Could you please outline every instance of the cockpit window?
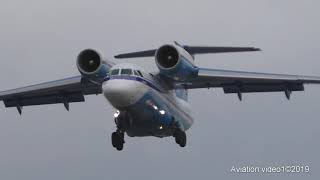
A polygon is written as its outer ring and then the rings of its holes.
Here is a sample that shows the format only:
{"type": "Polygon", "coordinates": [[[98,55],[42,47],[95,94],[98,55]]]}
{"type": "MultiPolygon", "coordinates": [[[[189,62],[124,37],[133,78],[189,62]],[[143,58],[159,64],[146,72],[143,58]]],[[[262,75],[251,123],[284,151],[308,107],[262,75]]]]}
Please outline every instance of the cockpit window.
{"type": "Polygon", "coordinates": [[[141,75],[136,71],[138,70],[134,70],[134,75],[139,76],[141,75]]]}
{"type": "Polygon", "coordinates": [[[132,70],[130,69],[122,69],[121,71],[121,75],[132,75],[132,70]]]}
{"type": "Polygon", "coordinates": [[[118,75],[119,73],[119,69],[115,69],[111,71],[111,75],[118,75]]]}
{"type": "Polygon", "coordinates": [[[134,75],[138,76],[143,77],[141,72],[138,70],[134,70],[134,75]]]}

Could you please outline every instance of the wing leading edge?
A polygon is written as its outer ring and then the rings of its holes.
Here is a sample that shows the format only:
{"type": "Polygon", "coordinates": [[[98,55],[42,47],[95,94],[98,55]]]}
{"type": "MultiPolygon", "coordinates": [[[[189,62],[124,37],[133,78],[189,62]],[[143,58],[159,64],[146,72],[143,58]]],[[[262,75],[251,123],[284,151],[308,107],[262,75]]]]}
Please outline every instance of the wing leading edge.
{"type": "Polygon", "coordinates": [[[285,92],[286,97],[289,99],[292,91],[304,91],[304,84],[320,84],[320,77],[291,75],[262,73],[252,72],[236,71],[224,70],[201,68],[199,68],[197,77],[184,82],[180,82],[176,83],[176,86],[180,86],[187,89],[203,88],[218,87],[222,87],[225,93],[237,93],[240,100],[242,99],[242,93],[267,92],[278,92],[280,91],[285,92]]]}
{"type": "Polygon", "coordinates": [[[69,78],[40,84],[6,91],[0,92],[0,101],[3,101],[6,107],[16,107],[21,115],[22,111],[22,107],[27,106],[35,105],[52,104],[62,103],[68,111],[69,109],[69,103],[76,102],[81,102],[85,101],[84,95],[96,94],[100,94],[102,90],[100,86],[85,79],[79,76],[69,78]]]}

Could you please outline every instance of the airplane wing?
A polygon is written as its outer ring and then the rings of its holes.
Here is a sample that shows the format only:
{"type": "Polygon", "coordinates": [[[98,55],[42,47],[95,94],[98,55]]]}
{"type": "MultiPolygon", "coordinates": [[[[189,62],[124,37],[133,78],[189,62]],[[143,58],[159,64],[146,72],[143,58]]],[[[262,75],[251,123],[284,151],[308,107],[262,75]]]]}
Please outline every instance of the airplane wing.
{"type": "Polygon", "coordinates": [[[275,74],[262,73],[237,71],[224,70],[201,68],[199,68],[198,75],[197,77],[183,82],[176,82],[175,87],[182,87],[188,89],[203,88],[218,87],[222,87],[225,93],[237,93],[240,100],[242,99],[241,93],[267,92],[276,92],[280,91],[285,92],[286,97],[289,99],[292,91],[304,91],[304,84],[320,84],[320,77],[306,76],[275,74]]]}
{"type": "Polygon", "coordinates": [[[21,115],[22,107],[27,106],[35,105],[52,104],[62,103],[68,111],[69,109],[69,103],[76,102],[81,102],[85,101],[84,95],[96,94],[100,94],[102,92],[101,85],[91,82],[79,76],[69,78],[55,81],[53,81],[44,83],[11,90],[0,92],[0,101],[4,101],[5,107],[16,107],[21,115]]]}

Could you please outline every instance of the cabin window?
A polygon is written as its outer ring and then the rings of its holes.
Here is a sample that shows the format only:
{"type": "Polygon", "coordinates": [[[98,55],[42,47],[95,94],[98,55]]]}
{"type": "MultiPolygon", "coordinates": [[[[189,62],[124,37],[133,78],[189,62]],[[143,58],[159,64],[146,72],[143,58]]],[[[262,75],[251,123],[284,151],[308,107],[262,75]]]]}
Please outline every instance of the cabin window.
{"type": "Polygon", "coordinates": [[[130,69],[122,69],[121,71],[121,75],[132,75],[132,70],[130,69]]]}
{"type": "Polygon", "coordinates": [[[118,75],[119,73],[119,69],[115,69],[111,71],[111,75],[118,75]]]}

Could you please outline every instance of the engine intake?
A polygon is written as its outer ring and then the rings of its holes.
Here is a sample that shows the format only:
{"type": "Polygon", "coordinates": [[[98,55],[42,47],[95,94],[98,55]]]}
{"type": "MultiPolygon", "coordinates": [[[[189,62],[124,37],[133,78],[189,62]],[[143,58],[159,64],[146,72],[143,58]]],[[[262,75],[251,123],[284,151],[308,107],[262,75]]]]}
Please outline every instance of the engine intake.
{"type": "Polygon", "coordinates": [[[108,69],[105,63],[102,59],[100,55],[97,51],[91,49],[87,49],[85,50],[84,50],[78,55],[77,60],[77,65],[78,69],[83,76],[90,78],[103,78],[107,75],[108,71],[108,69]]]}
{"type": "Polygon", "coordinates": [[[180,57],[178,50],[174,47],[170,45],[164,45],[157,50],[156,55],[156,63],[162,68],[166,69],[173,68],[176,64],[177,66],[179,59],[179,55],[180,57]]]}
{"type": "Polygon", "coordinates": [[[98,69],[101,64],[101,58],[99,54],[94,50],[90,49],[89,49],[82,51],[78,56],[77,61],[77,65],[79,70],[83,73],[89,74],[94,72],[98,69]]]}
{"type": "Polygon", "coordinates": [[[180,80],[184,80],[195,76],[197,72],[197,69],[193,62],[194,60],[192,56],[183,48],[179,46],[173,45],[165,45],[163,46],[162,46],[157,50],[155,54],[155,58],[156,64],[159,69],[161,74],[167,77],[178,81],[180,80]]]}

